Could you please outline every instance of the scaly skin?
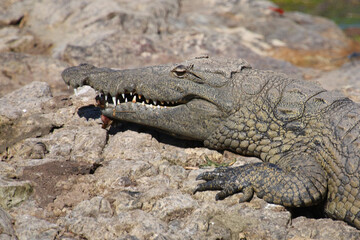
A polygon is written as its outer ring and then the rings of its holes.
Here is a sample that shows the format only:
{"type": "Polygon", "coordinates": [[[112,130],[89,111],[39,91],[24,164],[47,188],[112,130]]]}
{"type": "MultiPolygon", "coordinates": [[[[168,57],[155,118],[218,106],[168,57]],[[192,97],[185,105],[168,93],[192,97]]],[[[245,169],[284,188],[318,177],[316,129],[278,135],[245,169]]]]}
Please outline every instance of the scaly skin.
{"type": "Polygon", "coordinates": [[[220,199],[242,191],[241,202],[250,200],[254,193],[268,202],[291,207],[310,206],[325,201],[325,212],[330,217],[343,220],[360,229],[359,156],[359,140],[360,106],[336,92],[328,92],[314,83],[292,79],[283,74],[253,69],[243,60],[226,60],[201,57],[174,65],[166,65],[128,70],[114,70],[85,65],[66,69],[62,74],[64,81],[75,88],[84,85],[89,85],[102,93],[99,101],[103,103],[102,114],[107,118],[141,124],[157,128],[183,138],[202,140],[205,146],[219,150],[228,149],[243,155],[259,157],[263,162],[236,167],[224,167],[199,175],[197,179],[206,180],[198,185],[195,191],[220,190],[215,198],[220,199]],[[109,104],[105,107],[104,94],[122,102],[116,106],[109,104]],[[127,104],[121,94],[126,93],[125,97],[130,97],[130,92],[136,95],[136,100],[130,98],[127,104]],[[159,104],[159,107],[150,106],[145,100],[151,99],[150,104],[159,104]]]}

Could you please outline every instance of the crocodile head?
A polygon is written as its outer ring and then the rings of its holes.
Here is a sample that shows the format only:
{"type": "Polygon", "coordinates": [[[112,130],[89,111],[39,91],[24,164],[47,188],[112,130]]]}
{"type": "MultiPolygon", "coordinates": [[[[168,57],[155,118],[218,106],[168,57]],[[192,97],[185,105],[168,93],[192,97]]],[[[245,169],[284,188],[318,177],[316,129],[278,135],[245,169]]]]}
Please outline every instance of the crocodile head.
{"type": "Polygon", "coordinates": [[[97,100],[102,109],[103,119],[112,119],[136,123],[160,129],[179,137],[198,140],[204,140],[217,129],[222,121],[235,111],[238,97],[232,78],[234,74],[241,71],[245,68],[251,68],[245,60],[231,60],[213,59],[206,57],[200,57],[177,64],[164,65],[124,70],[115,70],[107,68],[99,68],[86,64],[68,68],[63,71],[62,77],[67,84],[75,88],[85,85],[89,85],[100,93],[97,100]]]}

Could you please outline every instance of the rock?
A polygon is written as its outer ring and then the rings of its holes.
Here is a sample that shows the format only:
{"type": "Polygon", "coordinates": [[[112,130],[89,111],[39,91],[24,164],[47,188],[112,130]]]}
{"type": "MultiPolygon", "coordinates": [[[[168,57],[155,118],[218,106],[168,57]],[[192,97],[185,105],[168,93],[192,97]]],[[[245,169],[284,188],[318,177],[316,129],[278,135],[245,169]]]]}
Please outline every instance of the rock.
{"type": "MultiPolygon", "coordinates": [[[[36,56],[22,53],[6,52],[2,53],[0,48],[0,65],[2,66],[2,70],[0,73],[0,98],[7,93],[9,93],[34,81],[39,81],[48,83],[55,97],[64,93],[68,93],[68,88],[64,85],[60,75],[61,71],[68,66],[67,64],[58,60],[44,56],[36,56]]],[[[36,97],[37,92],[32,95],[36,97]]],[[[0,40],[1,38],[1,28],[0,30],[0,40]]]]}
{"type": "Polygon", "coordinates": [[[149,214],[140,210],[136,210],[128,212],[120,212],[119,215],[112,217],[112,210],[108,201],[100,197],[96,197],[89,201],[85,201],[81,203],[74,209],[72,213],[65,218],[63,223],[73,232],[81,235],[89,239],[113,239],[117,237],[124,237],[128,235],[138,237],[139,239],[161,234],[162,230],[166,228],[164,224],[149,214]]]}
{"type": "Polygon", "coordinates": [[[136,209],[141,209],[143,205],[143,203],[139,200],[140,192],[125,191],[118,192],[120,193],[115,194],[111,197],[113,200],[113,205],[115,209],[115,213],[118,215],[122,213],[123,212],[136,209]]]}
{"type": "Polygon", "coordinates": [[[59,227],[55,224],[49,222],[45,220],[36,218],[36,217],[29,215],[21,215],[23,216],[18,216],[15,223],[15,228],[17,236],[19,240],[30,240],[37,239],[46,240],[55,239],[58,234],[59,230],[59,227]]]}
{"type": "Polygon", "coordinates": [[[18,181],[1,179],[0,177],[0,207],[7,209],[9,209],[15,206],[28,199],[32,193],[33,192],[33,188],[30,183],[31,182],[25,181],[18,181]]]}
{"type": "Polygon", "coordinates": [[[181,194],[181,195],[177,194],[173,195],[159,199],[154,205],[152,209],[152,213],[157,217],[163,221],[168,222],[172,221],[176,219],[178,221],[183,218],[184,218],[188,215],[190,215],[193,211],[199,207],[196,201],[194,200],[188,195],[181,194]]]}
{"type": "Polygon", "coordinates": [[[140,210],[135,210],[130,212],[123,212],[114,218],[114,222],[110,229],[112,231],[119,237],[124,237],[128,235],[136,237],[139,239],[166,239],[170,237],[166,233],[168,227],[165,223],[150,214],[140,210]]]}
{"type": "Polygon", "coordinates": [[[105,159],[115,159],[120,158],[130,160],[137,160],[152,159],[153,161],[156,159],[160,159],[159,149],[160,147],[156,140],[152,138],[152,136],[148,134],[142,133],[141,136],[134,137],[133,132],[131,131],[125,131],[109,137],[108,143],[104,150],[103,154],[105,159]],[[130,149],[134,149],[134,147],[141,151],[133,151],[130,149]]]}
{"type": "Polygon", "coordinates": [[[8,156],[16,156],[25,159],[43,159],[48,152],[47,147],[42,141],[36,138],[27,138],[19,144],[16,144],[8,149],[7,152],[8,156]]]}
{"type": "Polygon", "coordinates": [[[0,239],[7,240],[15,240],[16,238],[15,232],[13,228],[12,221],[10,215],[1,208],[0,209],[0,239]]]}
{"type": "Polygon", "coordinates": [[[107,135],[106,134],[106,130],[98,127],[88,127],[86,128],[80,128],[78,132],[77,132],[75,136],[74,143],[71,156],[73,160],[83,161],[87,161],[92,163],[95,162],[100,162],[102,159],[101,154],[104,147],[105,147],[107,135]]]}
{"type": "Polygon", "coordinates": [[[20,140],[31,137],[40,137],[50,132],[54,125],[50,119],[43,115],[39,115],[42,109],[42,104],[50,100],[52,96],[49,86],[45,83],[38,82],[34,82],[20,89],[9,94],[0,99],[0,105],[2,106],[0,109],[0,153],[20,140]]]}
{"type": "Polygon", "coordinates": [[[341,90],[344,94],[348,96],[353,100],[360,103],[360,81],[359,83],[360,75],[360,66],[359,61],[355,62],[350,62],[345,64],[340,68],[322,74],[318,78],[314,78],[319,82],[320,82],[322,86],[328,90],[341,90]]]}
{"type": "Polygon", "coordinates": [[[34,36],[28,33],[22,33],[22,31],[18,28],[11,26],[0,29],[0,52],[14,51],[19,52],[29,52],[31,48],[32,47],[37,45],[36,40],[34,36]]]}
{"type": "Polygon", "coordinates": [[[355,240],[360,238],[360,232],[351,227],[343,222],[333,221],[329,219],[317,219],[319,220],[312,219],[308,219],[304,217],[298,217],[292,221],[292,226],[289,230],[287,237],[290,239],[317,239],[321,240],[332,239],[351,239],[355,240]]]}
{"type": "Polygon", "coordinates": [[[111,217],[113,213],[110,203],[105,199],[102,197],[98,196],[93,198],[89,200],[86,200],[80,203],[73,209],[72,214],[75,215],[80,215],[86,217],[90,217],[95,218],[103,216],[104,217],[111,217]]]}
{"type": "MultiPolygon", "coordinates": [[[[1,153],[14,144],[26,138],[33,137],[39,137],[48,134],[54,127],[54,126],[49,119],[43,116],[38,115],[34,114],[34,115],[23,117],[15,121],[9,121],[6,117],[4,122],[2,118],[1,120],[3,124],[0,125],[0,153],[1,153]]],[[[1,118],[4,116],[0,116],[1,118]]]]}
{"type": "Polygon", "coordinates": [[[50,88],[48,84],[43,82],[33,82],[27,85],[20,89],[8,94],[0,99],[0,102],[2,106],[0,110],[0,115],[4,116],[10,119],[15,119],[24,115],[28,112],[33,113],[37,113],[41,111],[41,104],[51,99],[52,95],[50,88]]]}
{"type": "Polygon", "coordinates": [[[36,3],[33,8],[28,9],[29,15],[27,22],[30,31],[42,37],[53,44],[53,55],[58,56],[67,44],[73,44],[90,45],[110,34],[119,31],[130,33],[155,33],[165,31],[167,27],[164,22],[178,13],[178,1],[174,0],[166,1],[154,1],[150,2],[142,1],[138,2],[128,1],[115,1],[111,0],[99,1],[100,0],[93,1],[88,0],[80,2],[74,2],[67,4],[63,4],[59,2],[47,1],[40,3],[36,3]]]}

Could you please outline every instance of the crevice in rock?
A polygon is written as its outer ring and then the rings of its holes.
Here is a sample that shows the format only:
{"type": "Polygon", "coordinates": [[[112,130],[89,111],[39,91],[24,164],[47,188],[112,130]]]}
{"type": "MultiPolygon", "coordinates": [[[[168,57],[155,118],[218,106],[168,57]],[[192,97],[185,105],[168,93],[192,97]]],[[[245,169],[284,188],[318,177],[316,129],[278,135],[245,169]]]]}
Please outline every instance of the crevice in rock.
{"type": "Polygon", "coordinates": [[[20,26],[24,18],[24,15],[23,15],[21,16],[19,17],[21,18],[11,20],[9,23],[10,26],[20,26]]]}
{"type": "Polygon", "coordinates": [[[53,125],[49,132],[49,134],[54,132],[55,130],[63,128],[63,125],[57,125],[59,126],[53,125]]]}
{"type": "Polygon", "coordinates": [[[87,174],[94,174],[95,172],[98,168],[103,166],[103,165],[98,163],[94,163],[90,169],[89,168],[89,173],[87,174]]]}

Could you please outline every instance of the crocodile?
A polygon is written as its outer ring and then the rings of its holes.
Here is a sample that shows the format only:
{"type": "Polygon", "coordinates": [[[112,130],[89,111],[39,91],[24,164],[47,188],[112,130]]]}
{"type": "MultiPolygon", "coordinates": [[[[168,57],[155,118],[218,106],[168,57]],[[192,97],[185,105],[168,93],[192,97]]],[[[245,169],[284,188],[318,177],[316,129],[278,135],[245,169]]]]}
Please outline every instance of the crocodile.
{"type": "Polygon", "coordinates": [[[315,82],[291,78],[284,74],[266,70],[253,69],[244,59],[223,59],[204,56],[188,60],[178,64],[170,64],[133,69],[119,70],[100,68],[87,64],[83,64],[65,69],[61,74],[65,83],[75,88],[88,84],[99,93],[97,101],[101,109],[104,122],[115,120],[135,123],[156,128],[181,138],[202,141],[206,147],[219,150],[227,149],[241,155],[257,157],[263,161],[236,167],[222,167],[200,174],[196,180],[205,180],[198,184],[195,191],[217,190],[216,199],[220,200],[239,192],[239,202],[250,201],[254,194],[268,202],[289,207],[323,206],[325,216],[344,221],[360,230],[360,170],[359,165],[360,161],[360,106],[337,91],[327,91],[315,82]]]}

